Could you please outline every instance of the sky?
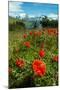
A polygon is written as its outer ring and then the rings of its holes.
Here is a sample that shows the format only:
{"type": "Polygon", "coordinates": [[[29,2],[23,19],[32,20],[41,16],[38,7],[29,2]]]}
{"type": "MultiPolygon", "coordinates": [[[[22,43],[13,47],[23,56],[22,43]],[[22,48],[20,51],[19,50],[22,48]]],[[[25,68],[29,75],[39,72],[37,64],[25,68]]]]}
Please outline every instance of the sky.
{"type": "Polygon", "coordinates": [[[9,1],[9,16],[16,17],[16,16],[20,16],[22,18],[26,16],[27,15],[30,17],[38,17],[42,15],[45,15],[51,18],[55,18],[54,19],[58,18],[58,5],[56,4],[48,4],[44,3],[46,4],[42,3],[38,3],[28,2],[21,2],[15,1],[17,2],[11,1],[9,1]]]}

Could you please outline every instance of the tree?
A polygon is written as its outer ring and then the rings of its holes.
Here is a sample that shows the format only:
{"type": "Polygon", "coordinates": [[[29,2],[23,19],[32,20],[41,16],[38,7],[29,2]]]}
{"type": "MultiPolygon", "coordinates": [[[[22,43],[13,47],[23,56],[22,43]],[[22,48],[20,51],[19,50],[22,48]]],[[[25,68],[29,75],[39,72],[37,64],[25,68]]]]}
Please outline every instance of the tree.
{"type": "Polygon", "coordinates": [[[47,16],[44,16],[40,22],[42,25],[42,27],[58,27],[58,20],[52,20],[54,19],[50,20],[47,16]]]}
{"type": "Polygon", "coordinates": [[[43,27],[47,27],[48,25],[49,20],[47,16],[44,16],[40,22],[41,23],[43,27]]]}

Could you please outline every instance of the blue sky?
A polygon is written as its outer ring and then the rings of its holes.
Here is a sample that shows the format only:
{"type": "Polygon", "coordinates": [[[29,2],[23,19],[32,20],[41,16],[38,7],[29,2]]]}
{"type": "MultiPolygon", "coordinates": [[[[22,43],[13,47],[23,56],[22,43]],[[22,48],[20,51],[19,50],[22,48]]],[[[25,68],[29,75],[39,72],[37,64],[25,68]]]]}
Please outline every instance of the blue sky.
{"type": "Polygon", "coordinates": [[[52,18],[58,18],[58,5],[56,4],[46,4],[38,3],[24,2],[16,2],[10,1],[9,4],[9,16],[14,16],[12,17],[20,16],[22,18],[26,16],[26,14],[30,17],[37,17],[43,15],[45,15],[52,18]]]}

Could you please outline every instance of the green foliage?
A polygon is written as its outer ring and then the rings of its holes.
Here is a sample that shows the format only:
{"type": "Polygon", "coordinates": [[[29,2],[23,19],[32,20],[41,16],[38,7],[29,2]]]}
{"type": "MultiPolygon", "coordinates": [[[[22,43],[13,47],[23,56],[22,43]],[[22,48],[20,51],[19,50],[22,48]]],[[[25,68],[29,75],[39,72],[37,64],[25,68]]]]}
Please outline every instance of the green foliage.
{"type": "Polygon", "coordinates": [[[16,18],[10,17],[9,18],[9,29],[10,31],[21,30],[25,29],[25,23],[21,20],[16,18]]]}
{"type": "Polygon", "coordinates": [[[42,21],[40,21],[43,27],[51,27],[49,28],[54,27],[54,28],[58,27],[58,20],[49,20],[47,16],[46,16],[42,18],[42,21]]]}

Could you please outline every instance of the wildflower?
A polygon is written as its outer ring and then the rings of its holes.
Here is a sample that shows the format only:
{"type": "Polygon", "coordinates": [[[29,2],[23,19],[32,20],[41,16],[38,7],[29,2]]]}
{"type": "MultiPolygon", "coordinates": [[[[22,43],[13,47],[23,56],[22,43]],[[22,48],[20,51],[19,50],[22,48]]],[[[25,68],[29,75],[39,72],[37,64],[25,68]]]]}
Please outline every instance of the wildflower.
{"type": "Polygon", "coordinates": [[[54,56],[53,58],[54,59],[52,60],[57,62],[58,60],[58,56],[54,56]]]}
{"type": "Polygon", "coordinates": [[[22,59],[18,59],[16,60],[16,64],[19,68],[23,68],[25,63],[22,59]]]}
{"type": "Polygon", "coordinates": [[[32,35],[34,33],[32,31],[28,34],[32,35]]]}
{"type": "Polygon", "coordinates": [[[30,48],[30,43],[31,42],[27,41],[23,43],[24,45],[25,46],[29,48],[30,48]]]}
{"type": "Polygon", "coordinates": [[[37,32],[37,34],[39,37],[42,33],[43,32],[37,32]]]}
{"type": "Polygon", "coordinates": [[[34,35],[35,36],[39,35],[38,34],[35,30],[34,35]]]}
{"type": "Polygon", "coordinates": [[[33,70],[36,75],[41,76],[45,75],[46,71],[46,65],[42,60],[36,59],[35,59],[32,64],[32,66],[33,70]]]}
{"type": "Polygon", "coordinates": [[[43,33],[39,31],[35,31],[34,34],[34,36],[39,36],[43,33]]]}
{"type": "Polygon", "coordinates": [[[44,50],[40,50],[39,53],[40,57],[44,57],[45,55],[45,51],[44,50]]]}
{"type": "Polygon", "coordinates": [[[24,34],[23,37],[26,38],[27,38],[27,34],[24,34]]]}

